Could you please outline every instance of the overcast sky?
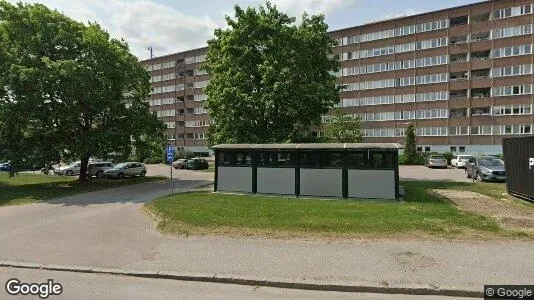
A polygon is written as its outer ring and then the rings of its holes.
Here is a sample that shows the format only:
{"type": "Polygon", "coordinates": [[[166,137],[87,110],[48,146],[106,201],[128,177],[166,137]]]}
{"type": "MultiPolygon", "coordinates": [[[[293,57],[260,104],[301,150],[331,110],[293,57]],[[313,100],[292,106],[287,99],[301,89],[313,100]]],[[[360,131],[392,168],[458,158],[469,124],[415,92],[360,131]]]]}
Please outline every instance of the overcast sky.
{"type": "MultiPolygon", "coordinates": [[[[206,46],[206,41],[213,36],[213,29],[225,26],[224,14],[233,15],[233,7],[236,3],[242,7],[251,6],[257,6],[266,2],[261,0],[28,0],[24,2],[38,2],[58,10],[79,21],[95,21],[117,38],[124,38],[129,44],[132,51],[141,59],[149,58],[148,46],[153,46],[155,56],[206,46]]],[[[433,0],[429,1],[417,0],[271,0],[270,2],[277,5],[280,9],[292,16],[299,17],[304,11],[314,14],[320,13],[325,14],[330,30],[334,30],[358,25],[379,19],[419,13],[481,1],[473,0],[433,0]]],[[[13,3],[17,1],[7,0],[13,3]]]]}

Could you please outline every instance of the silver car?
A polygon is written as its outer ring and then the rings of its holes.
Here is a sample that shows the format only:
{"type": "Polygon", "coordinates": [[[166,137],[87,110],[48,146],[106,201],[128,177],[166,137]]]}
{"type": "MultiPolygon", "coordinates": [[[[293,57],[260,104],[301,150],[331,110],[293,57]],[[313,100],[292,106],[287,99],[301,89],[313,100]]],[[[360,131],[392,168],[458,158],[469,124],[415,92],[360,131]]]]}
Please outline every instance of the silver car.
{"type": "Polygon", "coordinates": [[[106,170],[113,168],[114,163],[110,162],[94,162],[88,164],[88,168],[87,173],[90,176],[96,176],[97,178],[101,178],[106,170]]]}
{"type": "Polygon", "coordinates": [[[80,174],[81,162],[77,161],[79,162],[75,162],[62,168],[57,168],[59,169],[54,170],[54,174],[59,175],[64,175],[71,176],[80,174]]]}
{"type": "Polygon", "coordinates": [[[500,159],[492,156],[478,156],[470,158],[466,166],[465,174],[467,178],[474,178],[475,180],[480,182],[485,181],[506,181],[506,175],[504,162],[500,159]]]}
{"type": "Polygon", "coordinates": [[[434,167],[443,168],[447,168],[447,161],[443,156],[439,155],[432,155],[427,158],[426,165],[429,168],[436,168],[434,167]]]}
{"type": "Polygon", "coordinates": [[[147,173],[145,165],[137,162],[127,162],[125,163],[118,164],[112,168],[104,171],[103,176],[109,178],[122,178],[132,176],[137,176],[144,177],[147,173]]]}

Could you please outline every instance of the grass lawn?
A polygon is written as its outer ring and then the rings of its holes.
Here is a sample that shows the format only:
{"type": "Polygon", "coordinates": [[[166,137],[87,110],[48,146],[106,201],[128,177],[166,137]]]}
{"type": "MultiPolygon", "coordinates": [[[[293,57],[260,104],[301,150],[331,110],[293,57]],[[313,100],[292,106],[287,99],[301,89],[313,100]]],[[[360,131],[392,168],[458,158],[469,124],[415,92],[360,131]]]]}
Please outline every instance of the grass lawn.
{"type": "Polygon", "coordinates": [[[205,172],[215,172],[215,164],[213,163],[209,163],[209,168],[207,169],[203,169],[198,171],[205,172]]]}
{"type": "Polygon", "coordinates": [[[9,178],[7,172],[0,172],[0,206],[12,205],[39,202],[58,197],[108,188],[163,179],[163,177],[136,177],[117,180],[109,179],[94,179],[84,183],[77,182],[77,176],[57,176],[53,175],[47,176],[39,174],[33,174],[21,173],[13,178],[9,178]]]}
{"type": "MultiPolygon", "coordinates": [[[[421,236],[464,238],[485,238],[499,236],[526,236],[522,233],[502,229],[494,221],[482,216],[461,212],[453,206],[427,193],[427,189],[456,187],[456,183],[444,182],[415,181],[401,183],[406,189],[406,202],[335,200],[301,199],[277,197],[242,195],[216,194],[209,192],[195,192],[160,198],[145,205],[157,217],[159,229],[166,233],[179,234],[216,234],[278,236],[294,236],[311,237],[315,236],[358,237],[421,236]]],[[[462,189],[474,188],[468,183],[460,184],[462,189]]]]}

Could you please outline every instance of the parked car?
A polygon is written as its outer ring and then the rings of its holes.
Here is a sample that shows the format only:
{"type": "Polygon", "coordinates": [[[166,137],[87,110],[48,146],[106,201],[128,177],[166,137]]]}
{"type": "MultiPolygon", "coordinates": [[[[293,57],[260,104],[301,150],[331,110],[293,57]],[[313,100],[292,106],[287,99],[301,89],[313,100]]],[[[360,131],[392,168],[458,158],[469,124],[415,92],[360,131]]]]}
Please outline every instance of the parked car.
{"type": "Polygon", "coordinates": [[[447,161],[443,156],[439,155],[432,155],[427,158],[426,163],[425,165],[429,168],[435,168],[433,167],[443,168],[447,168],[447,161]]]}
{"type": "Polygon", "coordinates": [[[209,167],[208,161],[202,158],[193,158],[189,160],[188,160],[186,164],[186,169],[191,170],[195,170],[208,169],[209,167]]]}
{"type": "Polygon", "coordinates": [[[113,168],[113,163],[111,162],[93,162],[88,164],[88,169],[87,173],[89,177],[95,176],[99,178],[103,177],[104,172],[109,169],[113,168]]]}
{"type": "Polygon", "coordinates": [[[184,169],[186,168],[186,164],[188,160],[186,159],[178,159],[172,163],[172,167],[176,169],[184,169]]]}
{"type": "Polygon", "coordinates": [[[62,168],[61,167],[58,169],[54,170],[54,174],[59,175],[65,175],[69,176],[78,175],[80,172],[81,163],[82,162],[78,161],[73,163],[62,168]]]}
{"type": "Polygon", "coordinates": [[[506,176],[504,163],[501,159],[491,156],[476,156],[469,159],[465,170],[465,174],[467,178],[474,178],[475,180],[480,182],[485,181],[506,181],[506,176]]]}
{"type": "Polygon", "coordinates": [[[9,171],[11,167],[11,163],[9,160],[8,162],[2,163],[0,165],[0,171],[9,171]]]}
{"type": "Polygon", "coordinates": [[[451,161],[451,166],[458,168],[465,168],[468,161],[472,156],[470,155],[454,155],[451,161]]]}
{"type": "Polygon", "coordinates": [[[103,176],[109,178],[123,178],[129,176],[138,176],[143,177],[147,174],[146,167],[142,163],[134,162],[128,162],[119,164],[103,172],[103,176]]]}

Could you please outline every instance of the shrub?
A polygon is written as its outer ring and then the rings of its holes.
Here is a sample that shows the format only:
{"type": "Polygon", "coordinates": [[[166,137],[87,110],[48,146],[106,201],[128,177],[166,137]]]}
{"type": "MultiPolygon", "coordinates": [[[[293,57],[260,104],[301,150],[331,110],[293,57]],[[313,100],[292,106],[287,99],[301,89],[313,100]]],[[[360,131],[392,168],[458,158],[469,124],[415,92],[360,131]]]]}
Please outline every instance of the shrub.
{"type": "Polygon", "coordinates": [[[451,161],[454,155],[453,153],[449,151],[450,152],[446,152],[442,154],[447,161],[447,164],[450,165],[451,163],[451,161]]]}
{"type": "Polygon", "coordinates": [[[174,159],[189,159],[195,157],[196,155],[194,152],[186,150],[182,150],[175,152],[174,159]]]}

